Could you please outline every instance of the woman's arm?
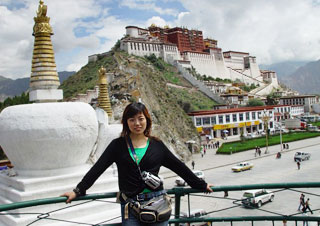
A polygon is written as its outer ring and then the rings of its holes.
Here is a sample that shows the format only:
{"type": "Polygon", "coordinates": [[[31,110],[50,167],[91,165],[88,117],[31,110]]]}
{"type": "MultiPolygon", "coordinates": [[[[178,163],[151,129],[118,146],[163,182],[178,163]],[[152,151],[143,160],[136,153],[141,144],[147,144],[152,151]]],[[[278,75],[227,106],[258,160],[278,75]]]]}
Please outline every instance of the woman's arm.
{"type": "Polygon", "coordinates": [[[115,155],[114,153],[116,149],[116,140],[113,140],[108,146],[98,160],[93,166],[86,174],[81,181],[76,187],[73,191],[64,193],[60,196],[64,196],[68,197],[67,201],[65,202],[69,203],[74,199],[79,196],[82,196],[86,194],[86,190],[90,188],[94,183],[101,175],[115,160],[115,155]]]}
{"type": "Polygon", "coordinates": [[[208,192],[212,192],[211,186],[214,186],[210,184],[208,184],[203,180],[199,178],[181,161],[176,157],[173,154],[166,146],[162,143],[163,146],[164,156],[162,165],[168,168],[184,179],[192,188],[204,190],[208,192]]]}

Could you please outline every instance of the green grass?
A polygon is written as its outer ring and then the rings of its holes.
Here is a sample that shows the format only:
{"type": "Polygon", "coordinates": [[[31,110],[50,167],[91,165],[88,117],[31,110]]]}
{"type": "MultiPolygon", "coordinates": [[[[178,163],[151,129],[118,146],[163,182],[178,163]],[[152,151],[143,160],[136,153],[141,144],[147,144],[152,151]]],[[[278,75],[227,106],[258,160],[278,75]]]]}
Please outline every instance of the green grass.
{"type": "Polygon", "coordinates": [[[178,104],[183,105],[184,103],[188,103],[190,104],[190,108],[187,112],[199,110],[205,110],[212,109],[215,104],[216,106],[216,102],[215,102],[200,92],[190,89],[183,89],[171,87],[169,87],[169,89],[173,96],[177,101],[178,104]]]}
{"type": "Polygon", "coordinates": [[[172,72],[166,72],[162,75],[164,75],[165,79],[169,81],[174,84],[178,85],[182,85],[180,81],[180,78],[176,76],[176,73],[172,72]]]}
{"type": "Polygon", "coordinates": [[[318,126],[319,127],[320,125],[320,121],[316,122],[312,122],[311,124],[314,126],[318,126]]]}
{"type": "MultiPolygon", "coordinates": [[[[220,154],[228,154],[232,153],[244,151],[248,150],[253,149],[257,146],[261,147],[265,147],[266,145],[266,140],[265,136],[263,137],[262,137],[250,139],[245,140],[244,142],[238,141],[233,142],[225,143],[218,149],[217,153],[220,154]]],[[[291,132],[293,133],[284,134],[282,135],[282,139],[283,143],[286,143],[299,140],[311,138],[315,137],[320,136],[320,132],[291,132]]],[[[269,137],[268,141],[268,145],[270,146],[280,144],[280,135],[274,135],[269,137]]]]}

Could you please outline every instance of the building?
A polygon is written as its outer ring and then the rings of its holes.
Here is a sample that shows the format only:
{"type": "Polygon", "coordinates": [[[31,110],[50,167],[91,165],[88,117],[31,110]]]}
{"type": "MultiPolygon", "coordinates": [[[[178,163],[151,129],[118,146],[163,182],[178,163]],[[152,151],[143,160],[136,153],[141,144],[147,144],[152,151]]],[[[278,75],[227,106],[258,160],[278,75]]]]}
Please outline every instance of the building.
{"type": "Polygon", "coordinates": [[[245,107],[229,109],[209,110],[199,111],[195,111],[188,114],[191,118],[195,126],[200,134],[204,134],[208,135],[213,138],[220,138],[226,136],[233,136],[243,134],[251,134],[260,133],[265,130],[263,118],[264,120],[264,116],[269,117],[268,124],[268,128],[271,133],[275,131],[275,124],[277,120],[275,116],[275,113],[281,112],[285,113],[286,117],[291,117],[291,106],[271,105],[273,106],[267,106],[245,107]]]}
{"type": "MultiPolygon", "coordinates": [[[[163,28],[153,25],[146,29],[135,26],[126,26],[126,36],[120,40],[120,48],[130,54],[140,56],[144,56],[153,54],[158,57],[162,58],[167,62],[177,66],[180,71],[184,68],[195,68],[197,73],[214,78],[229,79],[234,81],[239,80],[248,85],[254,84],[264,88],[266,82],[271,82],[263,79],[255,57],[248,54],[250,53],[233,51],[223,52],[218,46],[218,41],[213,39],[205,38],[204,40],[202,31],[180,27],[169,28],[168,26],[163,28]]],[[[89,60],[94,60],[96,56],[92,55],[89,60]]],[[[271,85],[277,85],[277,82],[271,85]]]]}
{"type": "Polygon", "coordinates": [[[297,96],[293,96],[281,97],[280,99],[280,103],[278,104],[285,105],[303,105],[304,107],[304,111],[307,112],[313,112],[313,105],[319,104],[319,97],[318,97],[314,95],[299,95],[297,96]]]}

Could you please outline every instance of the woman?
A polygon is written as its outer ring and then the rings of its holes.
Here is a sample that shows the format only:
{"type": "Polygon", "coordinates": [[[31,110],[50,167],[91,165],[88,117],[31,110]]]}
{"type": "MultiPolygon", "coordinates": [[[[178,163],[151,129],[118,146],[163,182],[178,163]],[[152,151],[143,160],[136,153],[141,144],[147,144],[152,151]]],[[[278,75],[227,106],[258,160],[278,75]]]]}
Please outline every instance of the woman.
{"type": "MultiPolygon", "coordinates": [[[[165,145],[158,138],[151,136],[152,121],[147,109],[142,103],[131,103],[125,108],[122,119],[123,129],[119,138],[115,139],[111,142],[98,160],[72,192],[67,192],[62,195],[68,198],[66,202],[69,203],[75,198],[86,194],[86,190],[89,189],[102,173],[114,162],[117,164],[118,171],[119,189],[124,196],[134,200],[140,200],[142,196],[145,201],[154,197],[162,195],[164,192],[162,183],[158,188],[150,188],[142,179],[140,172],[145,171],[157,176],[161,166],[167,167],[183,178],[193,188],[200,189],[206,192],[212,192],[211,186],[193,174],[191,170],[183,163],[175,157],[165,145]],[[128,142],[130,137],[135,154],[133,154],[128,142]]],[[[126,202],[122,197],[121,202],[122,225],[138,226],[143,224],[138,220],[129,212],[129,217],[124,213],[126,202]]],[[[163,226],[168,225],[168,221],[157,223],[151,225],[163,226]]]]}

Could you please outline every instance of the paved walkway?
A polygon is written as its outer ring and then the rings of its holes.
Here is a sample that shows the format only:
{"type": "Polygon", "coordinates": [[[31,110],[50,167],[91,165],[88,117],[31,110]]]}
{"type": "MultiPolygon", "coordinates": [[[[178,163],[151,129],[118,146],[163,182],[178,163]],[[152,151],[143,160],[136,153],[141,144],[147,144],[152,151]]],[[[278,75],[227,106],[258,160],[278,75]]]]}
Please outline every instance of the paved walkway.
{"type": "MultiPolygon", "coordinates": [[[[203,171],[229,165],[234,165],[239,162],[248,161],[259,158],[263,158],[268,156],[272,156],[276,157],[276,153],[281,150],[280,144],[278,145],[268,146],[268,152],[269,153],[265,154],[266,147],[261,148],[261,156],[255,157],[255,149],[253,149],[229,155],[216,154],[216,149],[207,149],[206,153],[202,158],[200,153],[193,154],[192,159],[185,164],[192,169],[191,163],[193,159],[195,162],[195,170],[203,170],[203,171]]],[[[317,138],[312,138],[288,143],[289,145],[289,149],[284,149],[281,153],[295,152],[309,146],[320,145],[320,137],[315,137],[317,138]]],[[[168,171],[163,171],[162,175],[166,178],[175,177],[175,173],[168,171]]],[[[220,146],[222,142],[229,142],[235,139],[230,139],[226,140],[220,140],[220,146]]]]}

